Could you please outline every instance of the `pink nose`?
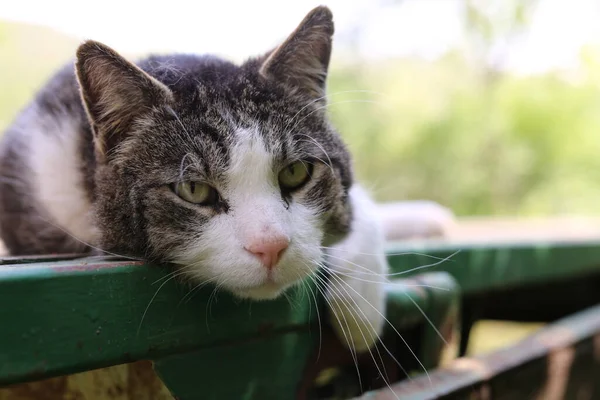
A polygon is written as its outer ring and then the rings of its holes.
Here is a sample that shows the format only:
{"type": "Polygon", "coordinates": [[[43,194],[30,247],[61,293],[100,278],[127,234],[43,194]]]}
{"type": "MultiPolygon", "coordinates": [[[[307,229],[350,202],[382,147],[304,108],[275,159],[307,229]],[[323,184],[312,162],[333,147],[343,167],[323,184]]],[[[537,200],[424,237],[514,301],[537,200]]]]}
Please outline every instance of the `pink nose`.
{"type": "Polygon", "coordinates": [[[287,248],[289,244],[289,239],[284,236],[275,236],[277,237],[259,238],[244,247],[247,251],[253,254],[269,269],[273,268],[277,264],[283,253],[287,248]]]}

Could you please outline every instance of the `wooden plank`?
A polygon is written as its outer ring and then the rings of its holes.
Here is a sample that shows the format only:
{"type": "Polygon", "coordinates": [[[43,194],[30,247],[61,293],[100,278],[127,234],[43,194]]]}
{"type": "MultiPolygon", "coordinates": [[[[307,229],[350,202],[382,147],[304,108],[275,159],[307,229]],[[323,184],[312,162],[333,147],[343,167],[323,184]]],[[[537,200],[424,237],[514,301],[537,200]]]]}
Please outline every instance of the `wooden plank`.
{"type": "Polygon", "coordinates": [[[481,356],[457,359],[445,367],[407,381],[393,385],[389,388],[367,393],[358,398],[364,400],[427,400],[431,399],[450,400],[466,399],[473,400],[486,400],[507,399],[514,400],[591,399],[600,397],[600,310],[599,305],[565,318],[542,329],[513,346],[481,356]]]}
{"type": "Polygon", "coordinates": [[[600,274],[600,239],[589,239],[578,241],[542,241],[532,240],[517,242],[485,243],[474,243],[470,242],[456,243],[435,242],[431,241],[416,243],[390,243],[387,249],[389,262],[393,271],[400,276],[410,275],[427,271],[444,271],[450,273],[458,282],[463,293],[467,295],[505,289],[513,287],[553,282],[572,277],[600,274]]]}
{"type": "Polygon", "coordinates": [[[188,301],[191,287],[177,284],[158,267],[132,262],[88,262],[84,260],[47,263],[16,267],[0,266],[0,320],[4,321],[0,334],[0,385],[71,373],[144,359],[150,359],[209,346],[223,345],[240,340],[263,337],[283,331],[306,330],[309,319],[309,304],[299,291],[290,294],[293,308],[285,298],[277,301],[251,304],[221,293],[211,299],[212,288],[200,290],[188,301]]]}
{"type": "Polygon", "coordinates": [[[126,364],[69,375],[62,376],[0,388],[0,400],[56,400],[60,399],[89,400],[173,400],[173,397],[154,371],[150,361],[141,361],[134,363],[126,364]]]}
{"type": "MultiPolygon", "coordinates": [[[[33,380],[145,359],[157,359],[182,353],[230,346],[254,340],[258,342],[276,336],[299,333],[318,337],[317,313],[313,301],[301,287],[288,293],[288,297],[266,302],[255,302],[239,300],[225,292],[213,293],[214,287],[205,287],[196,290],[196,286],[182,285],[169,278],[168,271],[159,267],[130,261],[108,262],[91,259],[0,266],[0,303],[8,305],[0,308],[0,320],[5,321],[0,332],[0,385],[33,380]]],[[[423,317],[411,301],[418,298],[419,287],[403,288],[407,295],[396,300],[406,310],[400,324],[421,321],[423,317]]],[[[324,305],[317,299],[320,308],[324,305]]]]}

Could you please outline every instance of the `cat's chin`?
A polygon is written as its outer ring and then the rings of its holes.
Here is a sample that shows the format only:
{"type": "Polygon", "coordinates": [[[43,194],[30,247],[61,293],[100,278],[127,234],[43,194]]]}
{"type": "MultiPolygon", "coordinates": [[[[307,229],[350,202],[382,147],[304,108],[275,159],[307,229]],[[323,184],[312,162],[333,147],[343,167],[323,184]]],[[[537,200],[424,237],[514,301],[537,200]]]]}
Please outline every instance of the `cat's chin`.
{"type": "Polygon", "coordinates": [[[283,286],[272,283],[265,283],[265,284],[254,287],[239,289],[232,290],[233,294],[241,298],[255,300],[272,300],[278,298],[288,286],[283,286]]]}

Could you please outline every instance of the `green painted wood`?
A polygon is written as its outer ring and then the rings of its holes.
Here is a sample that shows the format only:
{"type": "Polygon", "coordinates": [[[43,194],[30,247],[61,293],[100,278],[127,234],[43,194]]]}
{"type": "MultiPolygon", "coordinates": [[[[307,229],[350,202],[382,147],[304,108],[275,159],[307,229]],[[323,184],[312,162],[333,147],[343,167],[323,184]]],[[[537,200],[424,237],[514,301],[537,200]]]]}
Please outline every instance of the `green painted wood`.
{"type": "Polygon", "coordinates": [[[246,341],[227,346],[213,347],[190,353],[171,356],[155,361],[155,369],[165,384],[177,399],[200,399],[213,400],[229,399],[252,400],[291,400],[296,398],[296,393],[307,360],[318,339],[305,332],[294,332],[251,341],[246,341]]]}
{"type": "MultiPolygon", "coordinates": [[[[166,356],[221,346],[233,346],[248,340],[300,332],[313,338],[318,337],[317,313],[314,307],[314,299],[303,290],[292,290],[287,298],[266,302],[254,302],[238,300],[224,292],[214,295],[212,286],[201,289],[188,296],[192,287],[181,285],[168,278],[168,272],[158,267],[129,261],[107,262],[92,258],[66,261],[20,264],[0,266],[0,303],[12,305],[0,308],[0,320],[5,321],[0,330],[0,385],[33,380],[144,359],[160,359],[166,356]]],[[[394,308],[403,310],[401,318],[393,320],[398,329],[423,322],[423,315],[412,303],[413,299],[428,313],[428,308],[420,299],[421,288],[404,286],[400,280],[393,284],[402,288],[404,295],[394,301],[394,308]]],[[[324,302],[319,301],[321,318],[325,318],[324,302]]],[[[294,355],[298,363],[302,364],[300,355],[294,355]]]]}
{"type": "MultiPolygon", "coordinates": [[[[297,331],[265,338],[209,348],[194,352],[162,358],[155,362],[155,368],[163,381],[178,399],[197,399],[290,400],[298,398],[297,393],[301,380],[312,367],[312,363],[317,364],[320,358],[331,358],[331,348],[323,347],[319,349],[318,326],[313,326],[312,336],[309,331],[297,331]],[[310,357],[316,350],[319,354],[316,360],[310,357]]],[[[456,282],[446,273],[430,273],[415,278],[394,280],[387,285],[387,317],[391,326],[387,326],[383,340],[391,349],[406,346],[397,335],[408,327],[421,325],[425,339],[419,346],[415,343],[410,343],[422,363],[428,368],[436,367],[445,344],[432,327],[425,322],[422,312],[443,332],[457,321],[458,295],[456,282]]],[[[356,382],[354,361],[350,356],[347,360],[346,382],[356,382]]],[[[388,356],[381,346],[377,355],[388,356]]],[[[317,372],[329,366],[324,364],[317,372]]],[[[393,373],[388,366],[386,372],[393,373]]],[[[359,360],[359,366],[365,362],[359,360]]],[[[370,360],[367,356],[362,359],[370,360]]]]}
{"type": "MultiPolygon", "coordinates": [[[[315,378],[319,372],[332,366],[326,362],[317,366],[321,361],[336,358],[336,366],[348,366],[344,370],[344,376],[338,376],[337,380],[352,383],[351,387],[339,385],[345,393],[352,393],[357,378],[353,358],[347,355],[344,362],[340,361],[342,349],[333,349],[330,342],[323,342],[321,349],[318,326],[312,324],[312,332],[304,330],[202,349],[198,351],[161,358],[155,361],[155,368],[162,380],[178,399],[201,399],[290,400],[298,398],[298,390],[303,380],[315,378]]],[[[451,329],[457,326],[458,293],[456,283],[448,273],[438,272],[407,279],[395,279],[387,285],[387,317],[390,324],[384,332],[383,342],[391,349],[403,348],[407,354],[406,344],[400,336],[407,328],[419,326],[423,334],[423,340],[418,343],[412,342],[408,344],[427,369],[437,366],[445,343],[424,318],[424,313],[442,334],[446,333],[446,340],[451,329]]],[[[374,357],[388,361],[386,373],[396,375],[398,371],[391,371],[395,365],[381,344],[378,350],[373,350],[374,357]]],[[[371,365],[370,355],[364,354],[358,361],[359,368],[371,365]]],[[[422,372],[416,360],[402,360],[405,366],[416,365],[414,372],[422,372]]],[[[382,380],[376,375],[375,380],[380,385],[382,380]]]]}
{"type": "MultiPolygon", "coordinates": [[[[159,267],[126,261],[107,261],[97,258],[59,260],[51,255],[43,260],[24,258],[5,259],[0,264],[0,316],[3,322],[0,328],[0,385],[77,372],[142,359],[156,360],[159,373],[173,390],[180,391],[188,398],[189,389],[201,385],[207,393],[236,393],[237,398],[268,398],[280,386],[269,380],[281,377],[274,365],[287,374],[280,383],[288,389],[306,363],[307,348],[314,348],[316,333],[316,313],[304,291],[290,292],[291,306],[287,299],[256,303],[237,300],[225,293],[212,297],[213,287],[200,288],[193,296],[187,296],[192,288],[168,279],[167,271],[159,267]],[[255,378],[229,376],[229,386],[222,387],[226,365],[257,367],[255,378]],[[195,370],[207,373],[214,364],[210,379],[195,383],[195,370]]],[[[390,296],[388,315],[393,324],[401,329],[426,324],[422,311],[441,327],[447,315],[456,314],[458,286],[466,294],[555,280],[600,272],[600,242],[574,242],[474,245],[464,244],[390,245],[389,258],[393,271],[401,273],[403,290],[390,296]],[[440,291],[406,286],[420,275],[446,271],[454,278],[446,281],[451,289],[447,298],[440,291]],[[418,253],[445,258],[459,250],[450,260],[433,267],[423,267],[437,261],[418,253]],[[396,251],[411,254],[395,255],[396,251]]],[[[428,365],[435,365],[439,345],[431,330],[424,332],[421,354],[428,365]]]]}
{"type": "Polygon", "coordinates": [[[388,259],[394,272],[408,275],[430,271],[447,271],[458,281],[463,294],[472,294],[518,286],[555,281],[565,278],[600,273],[600,242],[596,240],[576,242],[534,242],[478,244],[460,243],[447,244],[441,243],[413,244],[409,245],[393,244],[388,245],[388,259]],[[448,260],[440,263],[435,257],[448,260]]]}
{"type": "Polygon", "coordinates": [[[275,332],[306,329],[309,316],[308,303],[303,293],[295,292],[288,295],[295,306],[291,308],[286,298],[271,302],[253,303],[237,300],[223,292],[211,298],[212,289],[198,290],[190,301],[186,297],[191,288],[166,280],[165,272],[158,268],[130,262],[104,262],[69,261],[0,268],[0,318],[3,322],[0,331],[0,384],[11,383],[70,373],[142,359],[150,359],[206,347],[258,337],[275,332]]]}

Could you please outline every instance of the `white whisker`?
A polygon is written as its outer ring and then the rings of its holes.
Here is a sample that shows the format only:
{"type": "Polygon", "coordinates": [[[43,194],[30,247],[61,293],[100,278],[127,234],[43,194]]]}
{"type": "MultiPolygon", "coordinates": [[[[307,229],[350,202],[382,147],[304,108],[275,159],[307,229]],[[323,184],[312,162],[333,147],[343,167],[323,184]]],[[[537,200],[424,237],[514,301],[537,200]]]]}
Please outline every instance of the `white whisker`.
{"type": "Polygon", "coordinates": [[[346,331],[336,311],[328,297],[324,291],[327,289],[328,285],[322,278],[316,274],[311,276],[315,283],[317,288],[322,295],[329,307],[329,309],[333,314],[336,319],[348,346],[350,353],[354,363],[357,374],[358,381],[362,392],[362,383],[361,376],[358,364],[357,352],[352,340],[350,338],[350,327],[344,315],[342,317],[346,326],[348,330],[348,334],[346,334],[346,331]],[[323,286],[319,285],[319,281],[323,286]]]}
{"type": "MultiPolygon", "coordinates": [[[[427,376],[432,385],[431,379],[428,373],[426,367],[422,363],[418,357],[414,352],[408,343],[398,331],[394,325],[374,306],[369,302],[357,291],[345,282],[348,288],[349,288],[359,296],[378,314],[383,318],[400,338],[407,348],[411,354],[416,360],[427,376]]],[[[337,277],[341,282],[344,281],[337,277]]]]}
{"type": "Polygon", "coordinates": [[[450,291],[450,288],[426,284],[411,284],[394,281],[387,279],[388,274],[367,273],[360,271],[355,271],[349,268],[344,267],[344,266],[328,262],[328,264],[336,268],[332,268],[325,264],[320,264],[321,267],[327,270],[342,276],[348,277],[363,282],[379,284],[384,283],[387,285],[399,286],[407,288],[412,287],[420,287],[427,288],[444,291],[450,291]],[[353,274],[360,274],[373,275],[378,276],[384,278],[384,281],[378,281],[370,280],[358,277],[353,274]],[[341,269],[348,271],[352,271],[352,273],[345,273],[338,270],[341,269]]]}
{"type": "MultiPolygon", "coordinates": [[[[437,260],[446,260],[448,257],[441,257],[430,255],[425,253],[413,252],[399,252],[395,253],[391,252],[386,252],[385,255],[388,256],[403,256],[408,255],[425,257],[437,260]]],[[[332,250],[346,252],[359,255],[379,256],[381,254],[373,253],[360,252],[353,250],[348,250],[338,247],[319,246],[321,249],[328,250],[332,250]]],[[[456,262],[453,260],[447,260],[449,261],[456,262]]]]}
{"type": "MultiPolygon", "coordinates": [[[[317,316],[318,325],[319,333],[319,345],[317,357],[317,360],[319,360],[321,352],[322,346],[322,327],[319,308],[319,304],[316,297],[314,292],[310,285],[303,280],[300,281],[305,290],[310,291],[310,295],[311,295],[314,301],[315,308],[317,316]]],[[[311,307],[310,298],[307,293],[307,295],[309,302],[309,321],[311,320],[310,315],[310,311],[311,307]]],[[[306,268],[309,266],[305,264],[306,268]]],[[[309,277],[313,277],[310,274],[309,277]]]]}
{"type": "Polygon", "coordinates": [[[366,93],[375,94],[383,96],[387,96],[380,92],[373,91],[369,90],[346,90],[344,91],[340,91],[327,94],[314,99],[305,105],[288,121],[283,130],[286,131],[290,124],[293,123],[297,116],[303,111],[307,108],[316,103],[320,101],[334,96],[339,94],[358,93],[366,93]]]}
{"type": "Polygon", "coordinates": [[[319,143],[313,138],[305,134],[297,134],[298,136],[302,136],[306,137],[312,141],[316,146],[320,148],[320,150],[324,153],[328,160],[328,163],[322,162],[329,167],[331,171],[333,175],[334,174],[332,161],[331,160],[327,152],[321,144],[319,143]]]}
{"type": "Polygon", "coordinates": [[[166,106],[166,110],[174,117],[183,130],[187,136],[188,137],[189,143],[194,143],[194,141],[192,137],[184,125],[175,111],[170,106],[166,106]]]}
{"type": "MultiPolygon", "coordinates": [[[[449,260],[461,251],[457,249],[457,251],[446,257],[434,263],[420,266],[399,272],[389,274],[385,274],[385,276],[396,276],[403,275],[422,269],[434,267],[440,265],[445,262],[449,260]]],[[[325,253],[326,256],[340,260],[346,262],[366,271],[370,274],[373,274],[373,272],[367,268],[357,264],[351,261],[325,253]]]]}
{"type": "MultiPolygon", "coordinates": [[[[362,311],[346,290],[345,288],[341,287],[345,291],[347,296],[344,296],[339,289],[335,291],[346,308],[350,311],[350,315],[354,320],[365,343],[368,343],[361,327],[356,317],[352,311],[353,307],[349,302],[348,298],[353,301],[354,305],[358,311],[362,313],[363,317],[367,321],[366,315],[362,311]]],[[[387,372],[385,368],[385,364],[377,346],[374,347],[377,352],[381,363],[384,369],[383,373],[379,366],[379,365],[370,347],[367,349],[372,359],[379,374],[391,391],[391,387],[387,372]]],[[[367,331],[371,339],[377,339],[372,341],[374,342],[378,340],[384,347],[386,347],[380,339],[372,325],[370,326],[372,333],[368,328],[367,331]]],[[[332,284],[327,287],[331,290],[336,289],[332,284]]],[[[332,297],[338,305],[336,297],[332,297]]],[[[338,277],[332,276],[333,277],[339,279],[338,277]]]]}
{"type": "Polygon", "coordinates": [[[354,99],[356,100],[345,100],[329,103],[323,106],[317,107],[297,121],[288,131],[289,132],[293,131],[298,125],[311,115],[323,109],[325,109],[334,105],[344,104],[349,103],[365,103],[378,104],[382,103],[378,101],[368,100],[354,99]]]}
{"type": "Polygon", "coordinates": [[[187,269],[192,267],[194,266],[190,265],[185,267],[176,269],[173,271],[166,274],[160,278],[151,283],[151,285],[154,285],[160,282],[165,279],[167,279],[171,277],[173,277],[173,275],[178,276],[182,275],[188,272],[187,269]]]}
{"type": "Polygon", "coordinates": [[[142,261],[142,259],[123,255],[107,251],[100,248],[92,245],[76,237],[66,230],[58,225],[40,215],[38,215],[39,218],[58,229],[69,236],[73,239],[83,244],[88,247],[96,250],[113,256],[131,260],[136,261],[142,261]]]}
{"type": "Polygon", "coordinates": [[[193,293],[197,292],[198,291],[202,288],[210,283],[212,283],[215,279],[219,278],[216,276],[201,282],[190,290],[180,301],[178,305],[178,306],[188,298],[187,302],[186,303],[190,301],[193,297],[193,293]]]}
{"type": "Polygon", "coordinates": [[[435,325],[426,314],[418,304],[409,294],[404,291],[403,290],[404,295],[411,301],[420,312],[426,320],[436,333],[438,337],[442,340],[445,345],[448,345],[448,342],[435,325]]]}
{"type": "Polygon", "coordinates": [[[150,307],[150,306],[162,288],[164,286],[170,281],[179,275],[173,275],[162,283],[153,295],[145,309],[143,314],[139,326],[138,324],[137,334],[135,335],[139,335],[141,328],[143,322],[148,311],[150,307]]]}

